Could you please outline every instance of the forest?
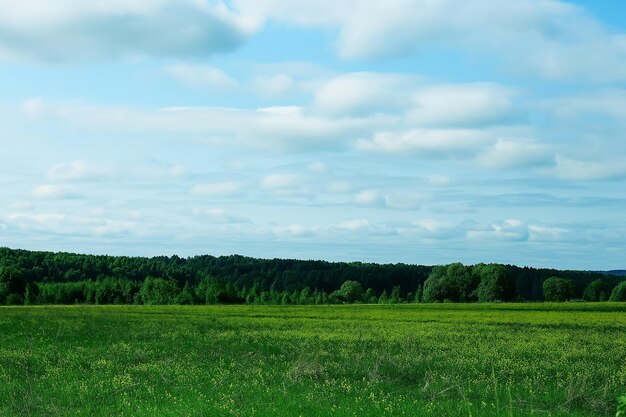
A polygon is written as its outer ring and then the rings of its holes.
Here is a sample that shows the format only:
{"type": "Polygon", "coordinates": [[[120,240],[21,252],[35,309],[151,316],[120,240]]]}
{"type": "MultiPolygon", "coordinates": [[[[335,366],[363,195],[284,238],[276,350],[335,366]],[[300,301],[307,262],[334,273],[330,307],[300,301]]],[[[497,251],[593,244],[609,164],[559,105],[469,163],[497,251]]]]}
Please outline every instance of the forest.
{"type": "Polygon", "coordinates": [[[0,248],[0,304],[216,304],[329,304],[352,303],[389,304],[423,302],[450,302],[563,301],[577,300],[594,301],[626,301],[626,276],[623,271],[600,272],[545,269],[496,264],[480,264],[469,266],[458,263],[436,266],[350,262],[329,262],[316,260],[260,259],[236,255],[215,257],[206,255],[183,258],[175,255],[148,258],[44,252],[0,248]]]}

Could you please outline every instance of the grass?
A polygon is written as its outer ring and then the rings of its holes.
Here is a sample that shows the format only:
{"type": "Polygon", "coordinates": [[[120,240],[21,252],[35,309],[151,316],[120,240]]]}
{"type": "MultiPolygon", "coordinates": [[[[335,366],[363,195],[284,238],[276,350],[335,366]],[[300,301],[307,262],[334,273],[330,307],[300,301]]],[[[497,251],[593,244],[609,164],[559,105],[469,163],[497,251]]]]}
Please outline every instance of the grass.
{"type": "Polygon", "coordinates": [[[159,306],[45,306],[0,308],[0,416],[462,416],[615,416],[616,396],[626,391],[626,304],[571,304],[515,304],[347,306],[159,306]]]}

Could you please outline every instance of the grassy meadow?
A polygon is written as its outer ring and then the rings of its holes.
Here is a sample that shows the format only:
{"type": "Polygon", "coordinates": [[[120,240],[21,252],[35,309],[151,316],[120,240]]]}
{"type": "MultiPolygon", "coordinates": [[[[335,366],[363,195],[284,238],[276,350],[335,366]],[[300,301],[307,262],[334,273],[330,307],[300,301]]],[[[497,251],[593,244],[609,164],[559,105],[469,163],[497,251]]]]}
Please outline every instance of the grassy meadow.
{"type": "Polygon", "coordinates": [[[563,303],[559,304],[448,304],[309,306],[27,306],[0,308],[0,416],[9,416],[447,416],[614,416],[617,395],[626,392],[626,304],[563,303]]]}

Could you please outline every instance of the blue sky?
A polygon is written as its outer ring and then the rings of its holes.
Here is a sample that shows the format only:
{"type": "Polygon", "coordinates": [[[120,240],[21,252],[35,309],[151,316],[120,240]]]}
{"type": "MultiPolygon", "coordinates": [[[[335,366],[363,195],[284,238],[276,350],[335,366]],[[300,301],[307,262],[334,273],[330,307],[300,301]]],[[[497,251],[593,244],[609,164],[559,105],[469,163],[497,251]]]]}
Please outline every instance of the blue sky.
{"type": "Polygon", "coordinates": [[[479,0],[339,0],[332,2],[305,0],[184,0],[90,1],[67,0],[0,2],[0,245],[18,248],[132,255],[244,254],[248,256],[431,264],[493,262],[576,269],[626,268],[626,12],[619,1],[479,0]]]}

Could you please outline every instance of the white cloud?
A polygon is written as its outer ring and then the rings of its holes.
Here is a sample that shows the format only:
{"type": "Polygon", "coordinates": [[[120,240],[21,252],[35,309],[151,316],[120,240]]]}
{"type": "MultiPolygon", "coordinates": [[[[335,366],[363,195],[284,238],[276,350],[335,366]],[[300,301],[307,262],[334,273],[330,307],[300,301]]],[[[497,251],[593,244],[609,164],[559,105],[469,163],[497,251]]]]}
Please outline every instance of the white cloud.
{"type": "Polygon", "coordinates": [[[372,139],[361,139],[356,142],[356,146],[359,150],[399,154],[412,153],[433,156],[446,157],[473,154],[486,144],[493,140],[493,133],[483,130],[461,129],[415,129],[400,133],[390,132],[384,132],[376,133],[372,139]]]}
{"type": "Polygon", "coordinates": [[[232,50],[239,45],[259,27],[259,22],[235,13],[221,1],[210,2],[191,0],[148,0],[128,1],[114,0],[103,2],[96,1],[58,0],[43,2],[35,0],[23,0],[18,3],[8,0],[0,0],[0,15],[0,56],[48,61],[63,61],[87,58],[109,58],[145,56],[205,57],[210,54],[232,50]]]}
{"type": "Polygon", "coordinates": [[[570,232],[570,230],[566,228],[561,227],[549,226],[534,224],[529,224],[528,229],[530,234],[529,236],[529,240],[534,241],[551,241],[560,240],[564,238],[566,234],[570,232]]]}
{"type": "Polygon", "coordinates": [[[555,161],[554,155],[547,146],[530,141],[510,140],[499,139],[494,145],[490,147],[477,158],[479,163],[484,167],[497,169],[518,168],[538,167],[554,165],[555,161]]]}
{"type": "Polygon", "coordinates": [[[626,165],[623,160],[614,160],[608,159],[604,161],[591,161],[577,160],[558,155],[556,158],[556,166],[552,172],[559,178],[572,181],[588,181],[609,180],[626,178],[626,165]]]}
{"type": "Polygon", "coordinates": [[[291,189],[297,186],[298,180],[298,176],[294,174],[285,173],[281,174],[275,174],[269,175],[263,178],[260,183],[260,186],[265,189],[276,190],[287,189],[291,189]]]}
{"type": "Polygon", "coordinates": [[[106,219],[99,225],[93,227],[93,231],[95,235],[99,236],[124,235],[134,231],[136,226],[136,222],[131,221],[119,220],[112,220],[106,219]]]}
{"type": "Polygon", "coordinates": [[[71,199],[82,198],[82,194],[70,187],[62,185],[45,184],[35,187],[30,194],[34,197],[44,199],[71,199]]]}
{"type": "Polygon", "coordinates": [[[236,87],[239,83],[229,76],[223,71],[215,67],[204,65],[182,64],[177,64],[166,67],[165,71],[175,79],[180,82],[191,87],[199,88],[228,89],[236,87]]]}
{"type": "Polygon", "coordinates": [[[363,72],[346,74],[332,78],[319,87],[314,95],[315,99],[312,107],[317,113],[332,116],[366,116],[373,113],[396,111],[406,106],[411,101],[408,93],[409,89],[405,88],[411,81],[411,77],[393,74],[367,73],[363,72]]]}
{"type": "Polygon", "coordinates": [[[129,233],[138,231],[136,222],[123,219],[118,219],[102,218],[98,216],[88,217],[72,214],[50,213],[10,213],[5,216],[7,222],[18,227],[24,231],[32,231],[70,236],[87,236],[91,237],[98,236],[103,236],[124,235],[129,233]]]}
{"type": "Polygon", "coordinates": [[[416,235],[421,238],[430,240],[441,239],[450,239],[463,237],[465,230],[466,224],[457,224],[447,220],[427,218],[413,222],[409,227],[402,227],[399,233],[406,235],[416,235]]]}
{"type": "Polygon", "coordinates": [[[382,203],[382,197],[378,191],[374,190],[364,190],[355,195],[354,200],[357,204],[362,205],[376,205],[382,203]]]}
{"type": "Polygon", "coordinates": [[[211,183],[201,184],[197,184],[192,187],[191,192],[193,195],[207,197],[218,197],[229,196],[234,195],[240,192],[241,188],[241,184],[237,182],[231,181],[225,181],[227,182],[211,183]]]}
{"type": "Polygon", "coordinates": [[[328,192],[333,193],[345,193],[351,191],[352,187],[352,185],[349,181],[343,180],[336,180],[338,181],[333,181],[328,185],[327,190],[328,192]]]}
{"type": "Polygon", "coordinates": [[[23,101],[20,107],[22,112],[27,115],[33,117],[39,116],[43,109],[44,100],[40,98],[35,97],[33,98],[28,98],[23,101]]]}
{"type": "Polygon", "coordinates": [[[512,117],[514,113],[513,96],[512,90],[495,84],[483,83],[476,84],[436,85],[418,90],[414,97],[414,107],[408,112],[407,117],[409,123],[419,126],[470,126],[500,123],[512,117]]]}
{"type": "Polygon", "coordinates": [[[79,128],[101,132],[112,132],[126,134],[137,132],[148,132],[161,135],[175,133],[195,138],[200,134],[206,137],[215,136],[226,142],[230,141],[258,148],[268,148],[286,151],[301,151],[315,149],[341,149],[351,140],[385,121],[375,118],[353,119],[349,118],[331,119],[308,114],[300,106],[279,106],[259,108],[254,110],[211,107],[171,107],[152,110],[140,110],[128,108],[112,108],[52,103],[44,107],[52,117],[62,123],[67,123],[79,128]]]}
{"type": "Polygon", "coordinates": [[[291,76],[283,74],[270,75],[272,76],[262,77],[260,76],[255,78],[252,84],[253,88],[262,95],[273,97],[282,95],[290,91],[295,86],[295,82],[291,76]]]}
{"type": "Polygon", "coordinates": [[[614,33],[580,7],[563,1],[551,0],[509,0],[503,8],[501,0],[390,0],[382,2],[377,0],[339,0],[329,3],[307,0],[294,0],[287,3],[276,0],[235,0],[236,7],[257,20],[277,20],[292,24],[340,29],[337,45],[339,55],[347,59],[397,56],[434,47],[450,47],[492,56],[524,75],[530,74],[549,79],[624,80],[626,75],[622,69],[626,61],[626,35],[614,33]]]}
{"type": "Polygon", "coordinates": [[[365,229],[370,229],[371,226],[368,220],[362,219],[355,219],[349,220],[339,223],[336,227],[340,229],[345,229],[351,231],[355,231],[365,229]]]}
{"type": "Polygon", "coordinates": [[[620,89],[597,89],[595,90],[568,96],[547,100],[544,104],[545,109],[554,114],[559,121],[568,123],[584,117],[588,117],[592,116],[623,121],[626,117],[626,90],[620,89]]]}
{"type": "Polygon", "coordinates": [[[26,213],[10,213],[6,215],[6,219],[11,222],[29,221],[41,224],[56,224],[68,218],[65,214],[52,213],[28,214],[26,213]]]}
{"type": "Polygon", "coordinates": [[[222,208],[194,208],[192,210],[193,214],[207,218],[216,223],[226,224],[230,224],[251,223],[250,219],[230,213],[226,210],[222,208]]]}
{"type": "Polygon", "coordinates": [[[488,225],[483,225],[467,231],[467,238],[471,240],[486,240],[493,239],[513,241],[523,241],[528,240],[529,236],[528,226],[522,221],[515,219],[504,220],[506,221],[495,222],[488,225]]]}
{"type": "Polygon", "coordinates": [[[450,176],[441,174],[431,174],[426,177],[426,179],[430,185],[437,186],[446,186],[450,184],[452,180],[450,176]]]}
{"type": "Polygon", "coordinates": [[[75,180],[89,178],[99,178],[112,175],[114,171],[111,167],[96,165],[80,160],[74,160],[76,161],[65,162],[52,166],[46,173],[46,178],[51,181],[58,181],[75,180]]]}
{"type": "Polygon", "coordinates": [[[287,226],[277,226],[272,229],[273,234],[279,237],[311,237],[320,231],[319,227],[313,226],[308,226],[300,224],[292,224],[287,226]]]}
{"type": "Polygon", "coordinates": [[[385,196],[385,202],[386,206],[393,209],[406,210],[413,210],[419,208],[426,201],[430,199],[430,197],[426,195],[420,193],[410,192],[395,192],[385,196]]]}

